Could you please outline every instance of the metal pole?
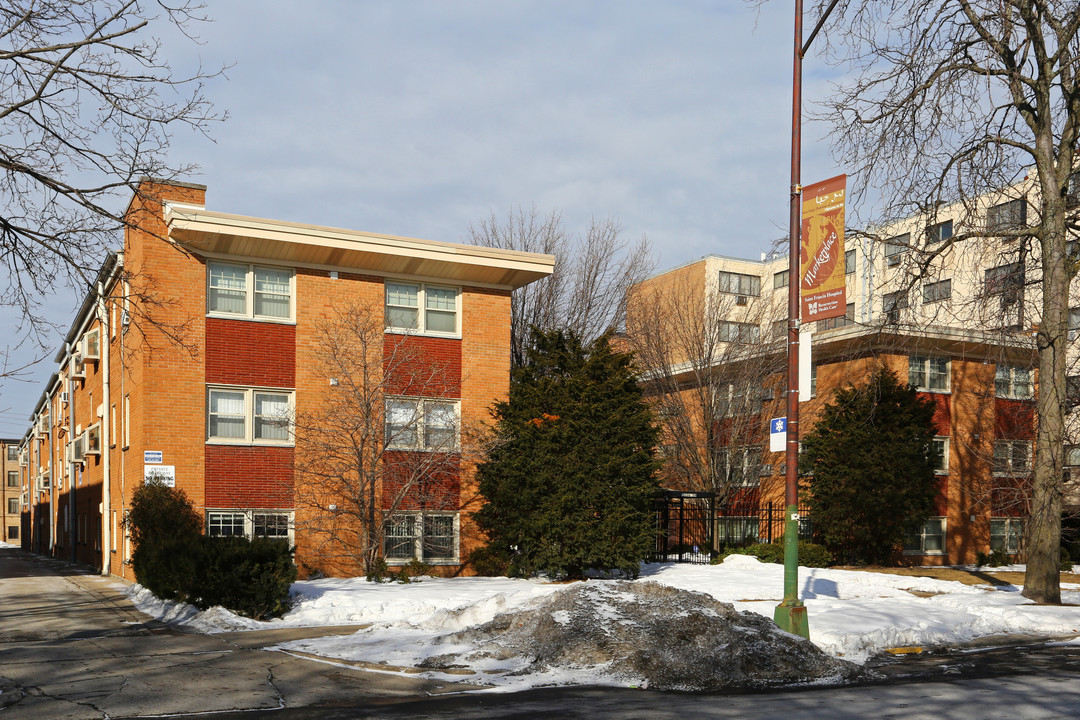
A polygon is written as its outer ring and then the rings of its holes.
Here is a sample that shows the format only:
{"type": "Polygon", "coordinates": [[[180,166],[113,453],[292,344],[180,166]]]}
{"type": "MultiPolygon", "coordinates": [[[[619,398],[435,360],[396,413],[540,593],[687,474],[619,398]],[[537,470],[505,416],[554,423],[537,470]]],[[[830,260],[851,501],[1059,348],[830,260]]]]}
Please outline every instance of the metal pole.
{"type": "Polygon", "coordinates": [[[795,0],[791,172],[789,233],[788,332],[788,372],[785,499],[784,534],[784,595],[782,603],[775,609],[774,620],[779,627],[794,634],[809,638],[808,620],[805,607],[798,598],[798,499],[799,395],[799,339],[801,192],[801,111],[803,8],[802,0],[795,0]]]}

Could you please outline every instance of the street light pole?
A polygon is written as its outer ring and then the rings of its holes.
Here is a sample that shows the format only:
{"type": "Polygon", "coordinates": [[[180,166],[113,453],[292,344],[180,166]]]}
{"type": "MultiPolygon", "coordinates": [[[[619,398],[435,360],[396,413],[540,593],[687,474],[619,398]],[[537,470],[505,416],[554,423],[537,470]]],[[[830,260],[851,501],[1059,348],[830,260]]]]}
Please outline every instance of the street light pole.
{"type": "Polygon", "coordinates": [[[787,427],[785,457],[784,576],[784,596],[774,613],[774,622],[784,630],[808,638],[809,632],[806,608],[798,597],[798,524],[799,374],[800,292],[802,281],[800,270],[800,243],[802,218],[801,197],[801,121],[802,61],[810,45],[839,0],[833,0],[820,18],[804,46],[803,41],[803,0],[795,0],[792,125],[790,205],[789,224],[788,327],[788,356],[787,427]]]}
{"type": "Polygon", "coordinates": [[[791,167],[789,231],[787,401],[787,428],[785,452],[784,581],[784,595],[781,604],[775,609],[774,620],[779,627],[794,634],[809,638],[808,620],[805,607],[798,597],[798,502],[799,392],[800,268],[801,197],[801,111],[803,8],[802,0],[795,0],[791,167]]]}

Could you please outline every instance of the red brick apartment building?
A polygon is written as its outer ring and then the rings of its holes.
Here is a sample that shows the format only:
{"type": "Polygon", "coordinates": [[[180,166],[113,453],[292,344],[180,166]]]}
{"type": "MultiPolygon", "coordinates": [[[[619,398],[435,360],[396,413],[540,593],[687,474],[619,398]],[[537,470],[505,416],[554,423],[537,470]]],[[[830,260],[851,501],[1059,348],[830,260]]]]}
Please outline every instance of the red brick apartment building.
{"type": "MultiPolygon", "coordinates": [[[[887,367],[935,405],[935,442],[941,454],[934,516],[910,533],[899,560],[917,564],[972,563],[979,554],[996,550],[1022,555],[1036,424],[1037,360],[1033,336],[1041,306],[1036,279],[1040,273],[1021,252],[986,230],[1023,224],[1031,187],[1024,183],[979,200],[974,212],[961,205],[942,207],[934,218],[912,218],[851,240],[845,256],[847,315],[804,325],[803,344],[811,343],[810,393],[799,409],[802,432],[811,430],[836,389],[861,384],[879,367],[887,367]],[[967,234],[935,256],[930,254],[960,233],[967,234]],[[929,258],[928,268],[917,273],[913,261],[929,258]]],[[[784,415],[788,274],[787,257],[764,256],[759,260],[710,256],[649,278],[631,292],[626,329],[657,403],[666,438],[665,484],[677,491],[715,491],[732,510],[719,524],[719,541],[765,540],[779,532],[757,508],[784,506],[783,453],[769,452],[768,419],[784,415]],[[696,437],[691,462],[686,462],[687,445],[676,442],[679,435],[696,437]]],[[[1074,397],[1069,418],[1065,451],[1065,508],[1072,514],[1080,509],[1080,417],[1074,397]]],[[[1070,342],[1080,335],[1080,287],[1070,295],[1070,342]]],[[[1080,388],[1080,353],[1070,348],[1070,397],[1080,388]]],[[[811,515],[813,510],[812,478],[804,478],[811,515]]]]}
{"type": "Polygon", "coordinates": [[[121,524],[133,490],[151,476],[182,489],[205,516],[207,534],[287,537],[297,545],[297,562],[303,569],[334,574],[357,572],[356,563],[326,550],[331,540],[296,499],[306,490],[297,473],[298,449],[291,423],[297,418],[316,417],[353,379],[328,376],[322,358],[328,329],[340,325],[349,307],[378,326],[378,338],[367,368],[387,392],[372,420],[396,431],[398,457],[432,455],[431,438],[450,439],[439,447],[436,520],[414,518],[415,499],[394,502],[384,552],[391,563],[420,556],[447,573],[469,572],[463,562],[479,540],[471,517],[478,505],[474,468],[456,436],[489,419],[488,408],[509,392],[510,292],[552,272],[554,257],[246,217],[205,210],[205,186],[146,180],[129,204],[123,251],[108,257],[56,357],[57,368],[32,413],[32,427],[19,442],[22,547],[98,566],[106,573],[131,578],[130,547],[121,524]],[[391,368],[390,358],[408,358],[391,368]]]}

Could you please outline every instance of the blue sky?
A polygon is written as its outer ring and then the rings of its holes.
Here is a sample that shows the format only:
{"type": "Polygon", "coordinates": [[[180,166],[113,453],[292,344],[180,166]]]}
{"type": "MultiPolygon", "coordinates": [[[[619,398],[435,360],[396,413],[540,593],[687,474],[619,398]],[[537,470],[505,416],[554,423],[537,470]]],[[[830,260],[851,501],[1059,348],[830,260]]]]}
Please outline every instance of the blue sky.
{"type": "MultiPolygon", "coordinates": [[[[219,211],[445,241],[464,241],[470,222],[520,206],[561,211],[567,230],[582,231],[593,217],[618,219],[626,239],[648,236],[661,269],[713,253],[755,258],[788,230],[793,3],[776,0],[759,13],[739,0],[593,0],[328,0],[304,3],[267,0],[209,4],[213,23],[199,27],[200,45],[164,38],[178,73],[200,61],[205,66],[231,65],[226,77],[208,83],[207,96],[231,118],[213,130],[213,141],[180,132],[172,143],[173,160],[202,166],[190,180],[208,185],[207,207],[219,211]]],[[[47,361],[25,382],[0,380],[0,436],[19,435],[53,367],[47,361]]],[[[830,158],[823,125],[804,125],[803,182],[810,183],[842,172],[830,158]]],[[[808,102],[825,97],[834,72],[810,56],[803,93],[808,102]]],[[[72,293],[49,304],[65,329],[79,301],[72,293]]]]}

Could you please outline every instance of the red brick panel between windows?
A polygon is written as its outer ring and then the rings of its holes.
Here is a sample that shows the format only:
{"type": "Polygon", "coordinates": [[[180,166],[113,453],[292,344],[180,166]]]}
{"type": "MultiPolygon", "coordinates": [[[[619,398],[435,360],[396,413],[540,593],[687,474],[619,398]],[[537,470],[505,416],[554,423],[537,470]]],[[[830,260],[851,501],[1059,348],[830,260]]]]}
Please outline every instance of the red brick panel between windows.
{"type": "Polygon", "coordinates": [[[289,388],[295,387],[296,375],[296,326],[287,324],[255,322],[206,317],[206,382],[213,384],[289,388]]]}
{"type": "Polygon", "coordinates": [[[206,508],[293,508],[293,478],[294,449],[290,447],[250,447],[206,444],[205,449],[205,488],[206,508]]]}

